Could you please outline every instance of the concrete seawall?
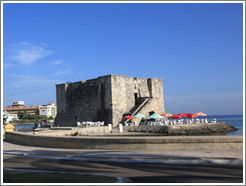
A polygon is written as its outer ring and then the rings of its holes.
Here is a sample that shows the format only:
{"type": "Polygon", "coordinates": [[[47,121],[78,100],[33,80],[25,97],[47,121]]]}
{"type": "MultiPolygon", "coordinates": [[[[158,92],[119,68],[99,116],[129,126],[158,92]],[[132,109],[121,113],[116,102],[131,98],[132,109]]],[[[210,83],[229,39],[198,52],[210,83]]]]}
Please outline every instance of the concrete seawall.
{"type": "Polygon", "coordinates": [[[93,137],[89,136],[84,137],[78,136],[45,136],[34,134],[29,134],[17,132],[6,132],[5,140],[11,142],[19,144],[35,146],[64,148],[81,149],[111,150],[194,150],[205,149],[209,150],[224,149],[235,149],[239,150],[243,149],[243,136],[146,136],[142,137],[116,136],[108,137],[97,136],[93,137]]]}

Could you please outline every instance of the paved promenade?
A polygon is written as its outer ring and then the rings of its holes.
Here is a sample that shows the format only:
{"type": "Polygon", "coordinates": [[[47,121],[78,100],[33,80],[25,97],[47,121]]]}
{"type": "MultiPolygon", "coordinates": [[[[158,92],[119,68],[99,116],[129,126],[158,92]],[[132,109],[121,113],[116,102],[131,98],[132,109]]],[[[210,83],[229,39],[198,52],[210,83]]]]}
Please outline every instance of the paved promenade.
{"type": "Polygon", "coordinates": [[[234,183],[238,183],[242,182],[243,174],[243,156],[242,151],[232,149],[229,151],[220,150],[212,151],[205,150],[189,151],[163,151],[159,150],[151,151],[131,151],[93,150],[71,149],[53,148],[26,146],[14,144],[5,141],[3,142],[4,164],[4,168],[20,169],[39,170],[53,171],[76,172],[111,175],[117,176],[134,183],[171,183],[175,182],[184,183],[192,183],[196,182],[201,183],[216,183],[221,182],[234,183]]]}
{"type": "Polygon", "coordinates": [[[11,154],[41,155],[43,156],[66,157],[73,157],[96,158],[105,158],[110,159],[108,158],[121,159],[123,158],[128,159],[134,159],[138,158],[143,159],[198,159],[222,159],[227,160],[225,159],[243,160],[243,154],[242,150],[235,149],[231,149],[227,150],[223,149],[210,150],[204,149],[199,149],[191,151],[177,150],[173,150],[165,151],[161,150],[141,151],[126,151],[128,150],[123,151],[107,150],[108,151],[102,150],[92,150],[74,149],[56,148],[40,147],[21,145],[8,142],[4,141],[3,144],[3,149],[4,153],[11,154]]]}

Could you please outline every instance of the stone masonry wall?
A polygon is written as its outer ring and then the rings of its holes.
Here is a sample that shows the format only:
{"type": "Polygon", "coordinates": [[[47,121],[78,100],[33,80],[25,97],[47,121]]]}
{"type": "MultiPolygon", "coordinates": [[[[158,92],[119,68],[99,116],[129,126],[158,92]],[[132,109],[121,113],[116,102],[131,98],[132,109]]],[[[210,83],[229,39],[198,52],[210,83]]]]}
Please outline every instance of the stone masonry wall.
{"type": "Polygon", "coordinates": [[[105,121],[105,124],[112,123],[115,127],[122,119],[123,115],[135,109],[136,105],[135,101],[139,98],[151,98],[147,105],[141,110],[141,114],[149,116],[149,112],[153,111],[159,114],[165,113],[164,107],[162,79],[148,78],[150,79],[142,78],[138,78],[115,75],[108,75],[106,76],[102,76],[98,78],[85,81],[56,85],[57,105],[57,116],[55,122],[56,125],[65,126],[76,126],[76,122],[89,121],[105,121]]]}
{"type": "Polygon", "coordinates": [[[111,80],[110,76],[106,76],[106,77],[89,80],[72,83],[68,83],[57,85],[57,105],[58,109],[57,116],[55,122],[56,125],[65,126],[75,126],[77,122],[86,121],[100,121],[111,122],[110,118],[112,118],[111,99],[111,80]]]}
{"type": "MultiPolygon", "coordinates": [[[[162,79],[148,78],[150,79],[143,78],[139,78],[120,76],[112,75],[112,98],[113,120],[112,124],[117,125],[122,119],[123,114],[125,114],[131,110],[135,105],[135,96],[136,94],[138,98],[141,97],[152,97],[152,98],[146,106],[142,109],[140,113],[149,116],[149,112],[153,111],[159,114],[161,114],[165,113],[164,106],[163,94],[163,90],[162,79]]],[[[139,119],[134,119],[137,120],[139,119]]]]}

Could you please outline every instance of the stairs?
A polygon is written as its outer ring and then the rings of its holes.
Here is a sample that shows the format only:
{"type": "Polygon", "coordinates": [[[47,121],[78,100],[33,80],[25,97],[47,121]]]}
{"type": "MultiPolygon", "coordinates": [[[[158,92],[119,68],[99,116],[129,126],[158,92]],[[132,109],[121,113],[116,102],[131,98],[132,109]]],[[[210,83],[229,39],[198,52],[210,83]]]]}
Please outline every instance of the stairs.
{"type": "MultiPolygon", "coordinates": [[[[143,97],[138,99],[142,99],[138,101],[141,103],[137,105],[130,110],[128,114],[133,116],[139,113],[141,109],[145,107],[152,98],[153,97],[143,97]]],[[[122,119],[121,123],[124,123],[129,121],[131,119],[122,119]]]]}

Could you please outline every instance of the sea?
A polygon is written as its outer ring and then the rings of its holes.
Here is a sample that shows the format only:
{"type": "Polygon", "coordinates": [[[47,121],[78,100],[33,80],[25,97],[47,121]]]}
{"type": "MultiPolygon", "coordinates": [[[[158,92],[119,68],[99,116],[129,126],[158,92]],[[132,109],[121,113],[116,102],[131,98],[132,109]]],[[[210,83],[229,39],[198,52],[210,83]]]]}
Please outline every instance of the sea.
{"type": "Polygon", "coordinates": [[[239,130],[237,130],[233,132],[227,133],[227,135],[243,135],[244,126],[243,125],[243,114],[238,114],[240,115],[213,115],[203,116],[199,116],[199,118],[207,118],[208,120],[209,121],[214,119],[215,118],[219,123],[219,121],[224,122],[227,124],[228,124],[237,128],[239,130]]]}
{"type": "MultiPolygon", "coordinates": [[[[205,118],[207,118],[209,122],[215,118],[219,123],[219,121],[224,122],[237,128],[239,130],[237,130],[233,132],[227,133],[227,135],[243,135],[244,126],[243,125],[243,114],[239,114],[241,115],[213,115],[203,116],[199,116],[200,119],[205,118]]],[[[15,129],[16,131],[29,132],[33,130],[34,124],[17,124],[19,125],[15,125],[15,129]]]]}

